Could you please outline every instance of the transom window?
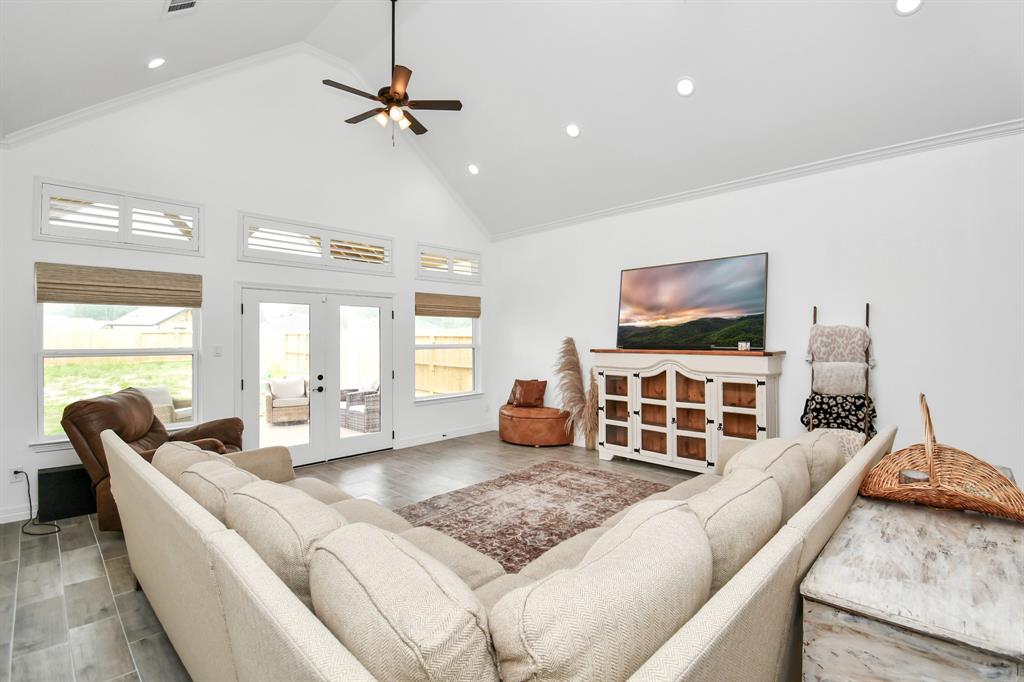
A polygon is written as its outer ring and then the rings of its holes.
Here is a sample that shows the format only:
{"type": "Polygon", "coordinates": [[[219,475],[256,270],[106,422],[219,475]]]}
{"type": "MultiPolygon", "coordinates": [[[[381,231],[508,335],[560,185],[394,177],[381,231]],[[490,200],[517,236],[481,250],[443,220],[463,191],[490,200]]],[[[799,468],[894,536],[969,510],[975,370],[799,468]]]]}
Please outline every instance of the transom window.
{"type": "Polygon", "coordinates": [[[240,220],[242,245],[241,250],[241,260],[388,275],[392,274],[392,240],[386,237],[337,230],[321,226],[281,220],[252,214],[243,213],[240,220]]]}
{"type": "Polygon", "coordinates": [[[421,279],[447,281],[465,283],[481,283],[481,257],[479,253],[420,243],[417,246],[418,258],[417,277],[421,279]]]}
{"type": "Polygon", "coordinates": [[[40,219],[37,230],[37,238],[80,243],[100,242],[115,246],[196,254],[200,253],[200,208],[196,205],[70,185],[40,182],[40,219]]]}

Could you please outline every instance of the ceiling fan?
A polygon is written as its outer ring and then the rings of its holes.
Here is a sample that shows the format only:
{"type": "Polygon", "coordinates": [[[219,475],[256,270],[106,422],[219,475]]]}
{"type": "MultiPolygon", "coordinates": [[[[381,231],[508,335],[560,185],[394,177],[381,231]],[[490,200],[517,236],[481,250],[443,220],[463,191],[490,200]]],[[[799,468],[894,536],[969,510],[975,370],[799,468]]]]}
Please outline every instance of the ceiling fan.
{"type": "Polygon", "coordinates": [[[392,81],[390,86],[384,86],[374,95],[329,79],[322,80],[323,84],[378,102],[380,106],[346,120],[348,124],[356,124],[371,118],[377,121],[382,127],[386,127],[390,121],[394,121],[402,131],[409,127],[417,136],[427,132],[427,128],[407,109],[460,111],[463,104],[458,100],[410,100],[407,89],[412,72],[408,67],[395,64],[395,9],[397,0],[391,0],[392,6],[391,44],[392,50],[392,81]]]}

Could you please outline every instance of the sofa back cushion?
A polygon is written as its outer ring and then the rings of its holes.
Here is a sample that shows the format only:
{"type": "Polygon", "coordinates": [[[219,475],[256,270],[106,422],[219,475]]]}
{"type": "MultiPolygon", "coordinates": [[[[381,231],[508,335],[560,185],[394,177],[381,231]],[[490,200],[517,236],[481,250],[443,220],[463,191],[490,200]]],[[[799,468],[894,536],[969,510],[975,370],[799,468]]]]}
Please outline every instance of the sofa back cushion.
{"type": "Polygon", "coordinates": [[[159,447],[154,454],[152,461],[153,466],[173,482],[180,485],[180,476],[187,469],[198,462],[213,461],[222,462],[229,466],[235,466],[231,460],[216,453],[204,450],[192,443],[183,441],[168,441],[159,447]]]}
{"type": "Polygon", "coordinates": [[[497,602],[490,614],[491,632],[504,681],[543,679],[550,680],[590,679],[625,680],[668,639],[704,604],[710,593],[712,569],[711,548],[700,521],[678,501],[650,501],[637,506],[596,541],[576,568],[556,571],[533,584],[510,592],[497,602]]]}
{"type": "Polygon", "coordinates": [[[775,480],[782,494],[783,508],[783,523],[810,499],[810,475],[803,444],[795,440],[776,438],[759,442],[746,448],[735,455],[727,462],[724,472],[726,478],[732,472],[742,468],[759,470],[768,474],[775,480]]]}
{"type": "Polygon", "coordinates": [[[687,499],[686,505],[702,523],[710,544],[712,559],[712,572],[711,593],[717,592],[762,548],[782,526],[782,496],[779,487],[771,476],[759,470],[739,468],[710,488],[687,499]]]}
{"type": "Polygon", "coordinates": [[[803,445],[805,457],[807,461],[810,481],[810,496],[814,495],[840,470],[847,460],[843,454],[842,444],[838,436],[826,430],[818,429],[799,436],[796,440],[803,445]]]}
{"type": "Polygon", "coordinates": [[[311,606],[308,563],[313,546],[319,540],[345,523],[344,517],[337,511],[300,490],[268,481],[256,481],[233,492],[226,505],[226,525],[239,533],[281,579],[307,606],[311,606]]]}
{"type": "Polygon", "coordinates": [[[314,612],[335,635],[377,679],[386,680],[498,680],[491,644],[486,610],[468,586],[442,564],[397,535],[364,523],[353,523],[336,530],[321,541],[314,551],[309,570],[314,612]]]}
{"type": "Polygon", "coordinates": [[[260,480],[256,476],[238,467],[218,461],[211,460],[196,463],[181,473],[178,482],[180,487],[222,523],[226,522],[225,507],[232,492],[248,484],[260,480]]]}

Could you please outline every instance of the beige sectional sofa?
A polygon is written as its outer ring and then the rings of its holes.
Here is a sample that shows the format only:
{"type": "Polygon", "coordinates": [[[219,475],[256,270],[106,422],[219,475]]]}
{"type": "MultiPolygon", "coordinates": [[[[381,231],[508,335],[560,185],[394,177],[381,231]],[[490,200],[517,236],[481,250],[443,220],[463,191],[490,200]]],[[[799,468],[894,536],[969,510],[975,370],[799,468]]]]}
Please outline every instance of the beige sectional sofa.
{"type": "Polygon", "coordinates": [[[240,452],[228,459],[176,445],[166,446],[149,465],[108,430],[103,437],[132,567],[185,666],[196,680],[571,680],[774,680],[799,676],[799,581],[852,504],[864,473],[891,448],[896,429],[880,433],[846,462],[834,437],[814,432],[797,439],[766,440],[732,457],[722,476],[702,475],[641,502],[548,551],[517,574],[507,575],[494,560],[430,528],[413,528],[394,513],[368,500],[354,500],[322,481],[296,479],[286,449],[240,452]]]}

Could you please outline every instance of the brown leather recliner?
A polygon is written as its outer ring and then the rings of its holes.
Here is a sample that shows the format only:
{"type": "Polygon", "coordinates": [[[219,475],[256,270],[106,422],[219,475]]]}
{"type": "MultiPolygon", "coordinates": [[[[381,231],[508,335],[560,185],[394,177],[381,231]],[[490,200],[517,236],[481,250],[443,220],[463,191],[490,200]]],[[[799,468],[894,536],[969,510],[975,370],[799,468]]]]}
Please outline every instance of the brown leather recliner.
{"type": "Polygon", "coordinates": [[[208,422],[170,434],[154,413],[153,406],[142,392],[134,388],[128,388],[110,395],[74,402],[64,409],[61,424],[92,480],[97,507],[97,519],[100,530],[121,530],[121,524],[111,490],[106,458],[100,437],[102,431],[110,429],[146,460],[151,461],[156,449],[167,441],[189,441],[203,449],[222,454],[241,451],[244,425],[241,419],[232,417],[208,422]]]}

